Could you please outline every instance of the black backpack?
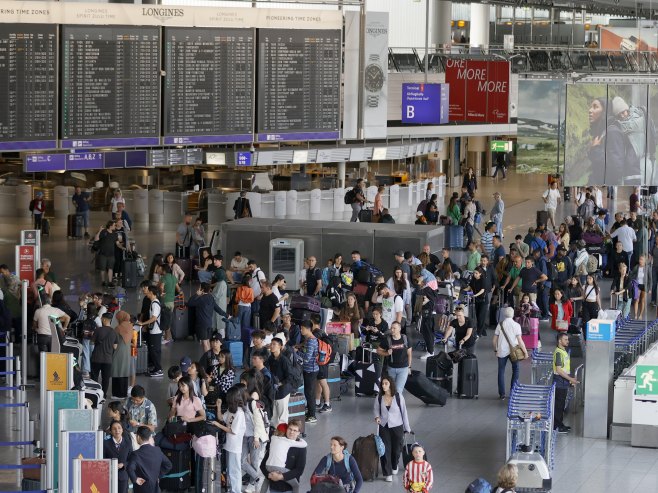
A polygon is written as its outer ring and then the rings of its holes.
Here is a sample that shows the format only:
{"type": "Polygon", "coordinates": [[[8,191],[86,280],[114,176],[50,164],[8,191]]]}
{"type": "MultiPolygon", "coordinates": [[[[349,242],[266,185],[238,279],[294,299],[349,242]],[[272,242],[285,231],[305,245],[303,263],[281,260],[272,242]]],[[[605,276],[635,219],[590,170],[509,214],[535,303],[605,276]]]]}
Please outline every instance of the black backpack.
{"type": "Polygon", "coordinates": [[[344,196],[344,203],[348,205],[353,203],[355,202],[357,198],[357,194],[356,190],[353,188],[347,191],[344,196]]]}

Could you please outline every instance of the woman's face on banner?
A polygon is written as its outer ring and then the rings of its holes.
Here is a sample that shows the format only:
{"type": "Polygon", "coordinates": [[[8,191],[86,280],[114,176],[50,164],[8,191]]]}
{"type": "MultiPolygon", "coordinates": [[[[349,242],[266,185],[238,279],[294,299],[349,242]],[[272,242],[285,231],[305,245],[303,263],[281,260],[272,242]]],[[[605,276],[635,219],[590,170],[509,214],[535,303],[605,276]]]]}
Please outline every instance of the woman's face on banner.
{"type": "Polygon", "coordinates": [[[593,100],[589,108],[588,112],[589,120],[590,124],[596,121],[601,117],[605,110],[599,100],[593,100]]]}

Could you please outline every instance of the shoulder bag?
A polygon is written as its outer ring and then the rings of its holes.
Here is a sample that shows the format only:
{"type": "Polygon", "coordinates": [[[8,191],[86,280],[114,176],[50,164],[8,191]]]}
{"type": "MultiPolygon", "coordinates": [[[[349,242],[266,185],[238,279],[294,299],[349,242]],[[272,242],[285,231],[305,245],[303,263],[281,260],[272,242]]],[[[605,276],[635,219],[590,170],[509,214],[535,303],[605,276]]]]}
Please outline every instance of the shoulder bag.
{"type": "Polygon", "coordinates": [[[501,330],[510,348],[510,353],[509,357],[512,362],[516,362],[524,360],[526,358],[525,353],[522,347],[518,344],[513,346],[509,338],[503,325],[500,323],[501,330]]]}

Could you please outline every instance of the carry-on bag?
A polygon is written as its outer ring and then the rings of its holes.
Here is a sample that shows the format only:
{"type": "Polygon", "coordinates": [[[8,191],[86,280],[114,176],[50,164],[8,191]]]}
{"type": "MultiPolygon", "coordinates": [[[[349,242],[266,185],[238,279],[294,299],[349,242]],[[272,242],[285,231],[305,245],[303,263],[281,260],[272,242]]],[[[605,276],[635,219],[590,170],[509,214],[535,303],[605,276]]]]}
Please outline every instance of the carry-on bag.
{"type": "Polygon", "coordinates": [[[148,348],[146,344],[142,340],[142,336],[141,327],[135,326],[134,330],[137,332],[137,347],[132,349],[132,353],[136,360],[136,374],[142,374],[147,373],[148,369],[148,348]]]}
{"type": "Polygon", "coordinates": [[[537,227],[542,226],[540,225],[546,226],[548,225],[549,217],[548,211],[544,210],[541,210],[536,212],[536,223],[537,227]]]}
{"type": "MultiPolygon", "coordinates": [[[[417,443],[415,434],[413,431],[409,433],[405,433],[404,438],[402,451],[402,455],[403,467],[407,468],[406,465],[414,459],[412,453],[412,448],[415,443],[417,443]]],[[[427,455],[425,452],[423,459],[427,461],[427,455]]]]}
{"type": "Polygon", "coordinates": [[[443,406],[446,404],[448,396],[448,391],[444,388],[436,384],[420,371],[412,370],[405,384],[405,389],[414,396],[419,399],[427,405],[432,404],[443,406]]]}
{"type": "Polygon", "coordinates": [[[237,341],[231,340],[229,341],[225,341],[225,345],[227,346],[231,353],[233,360],[234,366],[240,368],[243,366],[243,354],[244,349],[243,342],[240,340],[237,341]]]}
{"type": "Polygon", "coordinates": [[[172,462],[172,468],[167,475],[160,478],[159,485],[162,490],[173,491],[185,491],[191,487],[191,449],[189,446],[183,450],[176,450],[161,448],[163,453],[172,462]]]}
{"type": "Polygon", "coordinates": [[[358,215],[359,221],[365,223],[369,223],[373,222],[373,211],[370,209],[361,209],[358,215]]]}
{"type": "Polygon", "coordinates": [[[360,396],[372,396],[379,392],[379,379],[381,375],[381,364],[377,360],[370,363],[365,363],[358,361],[355,362],[355,395],[360,396]]]}
{"type": "Polygon", "coordinates": [[[82,238],[83,234],[83,222],[84,224],[83,216],[79,214],[69,214],[67,217],[67,238],[71,239],[78,238],[82,238]]]}
{"type": "Polygon", "coordinates": [[[126,257],[123,264],[123,272],[122,287],[126,289],[130,289],[138,287],[138,274],[137,263],[136,259],[130,257],[126,257]]]}
{"type": "Polygon", "coordinates": [[[217,482],[217,486],[215,486],[215,478],[219,479],[220,472],[218,468],[218,462],[216,457],[201,457],[197,455],[195,459],[195,493],[213,493],[220,490],[219,481],[217,482]]]}
{"type": "Polygon", "coordinates": [[[357,438],[354,442],[352,449],[352,454],[356,461],[364,481],[373,481],[378,475],[378,470],[380,459],[375,440],[375,436],[372,434],[367,436],[357,438]]]}
{"type": "Polygon", "coordinates": [[[240,322],[237,317],[233,317],[226,322],[226,340],[238,341],[242,340],[242,334],[240,322]]]}
{"type": "Polygon", "coordinates": [[[468,355],[459,362],[458,371],[457,392],[460,398],[478,398],[478,387],[479,379],[477,358],[473,355],[468,355]]]}
{"type": "Polygon", "coordinates": [[[189,312],[186,306],[176,306],[173,310],[171,328],[172,336],[174,340],[185,340],[189,335],[189,312]]]}
{"type": "Polygon", "coordinates": [[[339,363],[330,363],[327,368],[328,372],[327,383],[329,387],[331,400],[340,400],[341,390],[340,392],[341,382],[341,369],[339,363]]]}
{"type": "Polygon", "coordinates": [[[301,422],[301,433],[303,434],[305,431],[306,402],[305,395],[298,392],[290,395],[288,405],[288,413],[289,421],[295,418],[299,419],[301,422]]]}
{"type": "Polygon", "coordinates": [[[293,310],[300,309],[307,310],[314,313],[321,313],[321,302],[319,298],[308,296],[296,295],[291,298],[290,309],[293,310]]]}

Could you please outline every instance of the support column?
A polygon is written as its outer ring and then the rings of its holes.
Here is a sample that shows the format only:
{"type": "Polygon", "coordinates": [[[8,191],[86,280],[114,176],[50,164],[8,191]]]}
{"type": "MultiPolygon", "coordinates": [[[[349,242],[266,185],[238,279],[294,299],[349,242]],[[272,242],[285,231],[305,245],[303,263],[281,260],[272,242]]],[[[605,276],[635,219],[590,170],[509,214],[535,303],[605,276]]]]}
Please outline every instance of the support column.
{"type": "Polygon", "coordinates": [[[427,0],[431,2],[431,44],[440,49],[451,44],[452,38],[451,26],[452,14],[452,1],[436,0],[427,0]]]}
{"type": "Polygon", "coordinates": [[[346,162],[342,161],[337,163],[338,184],[338,188],[345,188],[346,168],[346,162]]]}
{"type": "Polygon", "coordinates": [[[490,4],[474,3],[470,3],[471,15],[470,38],[470,48],[479,48],[482,50],[487,50],[489,43],[490,21],[490,4]]]}

